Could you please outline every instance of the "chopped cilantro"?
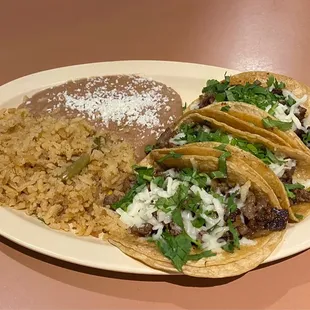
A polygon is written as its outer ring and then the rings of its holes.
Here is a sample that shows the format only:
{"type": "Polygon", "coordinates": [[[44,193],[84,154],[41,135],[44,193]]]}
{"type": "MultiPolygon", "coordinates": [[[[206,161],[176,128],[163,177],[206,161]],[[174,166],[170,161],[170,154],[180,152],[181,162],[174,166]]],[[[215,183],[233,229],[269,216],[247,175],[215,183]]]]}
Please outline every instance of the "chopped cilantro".
{"type": "Polygon", "coordinates": [[[155,177],[152,181],[153,183],[157,185],[157,186],[162,188],[165,182],[165,178],[162,176],[159,176],[155,177]]]}
{"type": "Polygon", "coordinates": [[[222,173],[224,172],[218,171],[214,171],[210,173],[210,177],[213,179],[221,179],[226,178],[226,174],[222,173]]]}
{"type": "Polygon", "coordinates": [[[179,129],[179,132],[184,134],[185,136],[181,139],[187,141],[187,143],[203,142],[212,141],[212,142],[229,143],[229,138],[228,134],[218,129],[211,129],[207,130],[207,125],[198,124],[192,123],[194,124],[182,124],[179,129]]]}
{"type": "Polygon", "coordinates": [[[229,229],[229,230],[231,233],[233,237],[233,242],[235,247],[239,249],[240,247],[239,236],[238,232],[234,226],[233,225],[231,221],[232,220],[228,220],[227,222],[229,229]]]}
{"type": "Polygon", "coordinates": [[[227,201],[227,205],[229,213],[232,213],[236,211],[237,209],[237,204],[235,202],[236,195],[235,193],[231,195],[230,195],[227,201]]]}
{"type": "Polygon", "coordinates": [[[158,160],[156,161],[159,163],[161,163],[170,158],[175,158],[175,159],[183,157],[181,156],[183,155],[179,153],[175,153],[174,151],[172,151],[170,152],[158,160]]]}
{"type": "Polygon", "coordinates": [[[191,211],[195,213],[196,213],[198,209],[200,206],[201,201],[202,201],[200,196],[198,193],[195,195],[189,195],[185,201],[184,202],[184,206],[183,204],[184,209],[190,210],[191,211]]]}
{"type": "Polygon", "coordinates": [[[147,145],[145,148],[145,153],[147,154],[151,152],[153,150],[154,146],[152,145],[147,145]]]}
{"type": "Polygon", "coordinates": [[[236,100],[232,91],[230,90],[225,90],[225,93],[228,101],[235,101],[236,100]]]}
{"type": "Polygon", "coordinates": [[[209,257],[216,256],[216,253],[211,252],[213,251],[208,250],[203,252],[202,252],[198,254],[188,255],[187,260],[193,261],[197,261],[203,258],[209,257]]]}
{"type": "Polygon", "coordinates": [[[229,111],[231,107],[227,105],[226,105],[222,107],[221,110],[221,111],[225,112],[228,112],[229,111]]]}
{"type": "Polygon", "coordinates": [[[187,108],[187,103],[185,102],[182,108],[184,112],[187,108]]]}
{"type": "Polygon", "coordinates": [[[116,210],[116,209],[120,208],[126,211],[128,206],[132,203],[134,197],[145,188],[146,184],[152,180],[154,172],[154,168],[150,168],[141,166],[136,166],[136,165],[132,167],[137,174],[136,184],[130,189],[122,199],[112,205],[112,209],[116,210]]]}
{"type": "Polygon", "coordinates": [[[201,217],[198,217],[192,221],[192,225],[196,228],[200,228],[205,224],[205,220],[201,217]]]}
{"type": "Polygon", "coordinates": [[[287,105],[291,106],[295,104],[297,102],[290,96],[288,96],[287,101],[287,105]]]}
{"type": "MultiPolygon", "coordinates": [[[[285,87],[285,83],[278,81],[274,76],[270,75],[267,81],[267,87],[261,86],[261,81],[255,81],[252,83],[247,82],[245,85],[230,85],[230,77],[226,76],[222,82],[215,80],[208,80],[205,87],[202,89],[202,93],[210,96],[214,96],[215,100],[218,102],[232,101],[243,102],[254,105],[263,110],[267,111],[268,106],[268,114],[274,115],[277,107],[279,103],[286,105],[289,108],[296,102],[291,96],[285,97],[281,90],[285,87]],[[274,89],[279,91],[277,92],[273,91],[274,89]]],[[[225,107],[222,111],[227,112],[225,107]]]]}
{"type": "Polygon", "coordinates": [[[226,144],[222,144],[214,148],[215,149],[223,151],[225,151],[226,147],[226,144]]]}
{"type": "Polygon", "coordinates": [[[227,252],[232,253],[234,253],[234,245],[232,241],[229,241],[221,248],[227,252]]]}
{"type": "Polygon", "coordinates": [[[189,260],[193,261],[197,261],[201,259],[201,258],[215,256],[216,254],[210,251],[205,251],[198,254],[189,255],[192,247],[192,239],[184,232],[176,236],[173,236],[167,232],[163,232],[161,240],[160,238],[156,243],[159,249],[164,256],[170,259],[177,270],[181,272],[184,265],[189,260]]]}
{"type": "Polygon", "coordinates": [[[283,122],[279,120],[274,120],[269,117],[267,117],[262,119],[263,126],[268,129],[269,128],[275,128],[275,127],[283,131],[286,131],[291,129],[292,128],[293,122],[283,122]]]}
{"type": "Polygon", "coordinates": [[[302,184],[298,183],[294,183],[296,184],[284,184],[287,195],[289,198],[294,199],[296,198],[296,195],[290,190],[299,189],[303,189],[305,188],[302,184]]]}
{"type": "Polygon", "coordinates": [[[181,272],[184,264],[186,264],[192,246],[190,238],[184,233],[182,233],[176,236],[172,236],[170,233],[164,232],[161,239],[156,242],[159,249],[164,256],[170,259],[177,270],[181,272]]]}
{"type": "Polygon", "coordinates": [[[227,151],[224,151],[220,156],[218,160],[218,171],[214,171],[210,173],[211,178],[215,179],[218,178],[226,178],[227,176],[227,166],[226,159],[231,156],[231,153],[227,151]]]}
{"type": "Polygon", "coordinates": [[[197,172],[197,170],[190,168],[185,168],[181,170],[178,177],[181,181],[185,181],[203,188],[205,187],[210,179],[208,175],[205,173],[200,172],[202,173],[197,172]]]}
{"type": "Polygon", "coordinates": [[[270,87],[273,85],[275,80],[274,76],[270,75],[268,78],[267,82],[267,86],[270,87]]]}
{"type": "Polygon", "coordinates": [[[278,107],[279,103],[276,102],[272,104],[271,108],[267,111],[269,114],[274,116],[276,108],[278,107]]]}
{"type": "Polygon", "coordinates": [[[218,103],[219,102],[225,101],[226,97],[226,93],[218,93],[217,95],[216,93],[215,99],[218,103]]]}
{"type": "Polygon", "coordinates": [[[237,230],[236,229],[233,225],[230,219],[229,221],[228,219],[227,223],[230,232],[232,236],[232,240],[228,240],[228,241],[222,248],[226,251],[232,253],[233,253],[235,248],[239,249],[240,247],[239,235],[237,230]]]}
{"type": "Polygon", "coordinates": [[[142,185],[136,184],[132,187],[132,189],[128,191],[124,197],[120,200],[112,205],[112,209],[116,210],[119,208],[120,208],[125,211],[126,211],[128,206],[132,203],[134,197],[145,188],[146,184],[140,184],[142,185]]]}
{"type": "Polygon", "coordinates": [[[309,145],[310,143],[310,131],[308,131],[308,132],[302,135],[302,139],[305,145],[309,145]]]}
{"type": "Polygon", "coordinates": [[[172,218],[173,222],[179,226],[180,227],[184,229],[183,218],[182,220],[181,210],[178,208],[176,208],[172,213],[172,218]]]}
{"type": "Polygon", "coordinates": [[[304,216],[300,214],[294,213],[295,217],[299,220],[303,220],[304,218],[304,216]]]}
{"type": "Polygon", "coordinates": [[[140,184],[144,184],[146,180],[147,181],[149,182],[152,180],[154,173],[154,169],[155,168],[151,167],[135,166],[137,165],[133,166],[134,170],[137,174],[137,183],[140,184]]]}
{"type": "Polygon", "coordinates": [[[275,163],[280,164],[284,162],[280,160],[279,160],[274,153],[264,146],[264,145],[256,143],[250,144],[247,140],[239,138],[233,138],[231,142],[231,145],[236,146],[241,149],[245,151],[250,153],[261,160],[266,164],[268,165],[272,163],[275,163]]]}

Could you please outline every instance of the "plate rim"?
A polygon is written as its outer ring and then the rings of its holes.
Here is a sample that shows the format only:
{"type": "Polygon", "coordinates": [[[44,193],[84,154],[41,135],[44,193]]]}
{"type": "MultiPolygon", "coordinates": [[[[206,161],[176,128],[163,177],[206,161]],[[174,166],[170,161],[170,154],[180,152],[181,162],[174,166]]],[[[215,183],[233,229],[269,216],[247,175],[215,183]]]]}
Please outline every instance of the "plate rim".
{"type": "MultiPolygon", "coordinates": [[[[16,97],[15,90],[20,94],[25,93],[25,89],[30,92],[39,88],[31,88],[31,83],[39,78],[44,77],[53,76],[53,74],[60,75],[69,71],[77,71],[81,70],[86,72],[95,67],[106,67],[113,68],[113,66],[139,66],[143,67],[147,66],[155,68],[159,64],[176,68],[182,66],[190,69],[189,75],[186,75],[186,78],[197,78],[194,73],[197,71],[208,71],[206,70],[236,73],[241,72],[236,70],[222,67],[197,63],[174,61],[148,60],[116,60],[112,61],[77,64],[44,70],[19,77],[0,86],[0,108],[7,101],[16,97]]],[[[164,272],[147,266],[139,262],[137,267],[133,267],[129,270],[125,267],[113,267],[112,269],[93,262],[84,262],[76,258],[70,257],[51,251],[44,247],[39,247],[35,245],[24,242],[19,238],[3,231],[2,225],[0,225],[0,235],[9,240],[21,246],[41,254],[49,256],[67,262],[94,268],[118,272],[138,274],[159,275],[165,275],[178,274],[164,272]]],[[[310,237],[306,243],[298,244],[291,248],[290,252],[284,255],[280,253],[283,241],[271,255],[263,264],[277,261],[284,258],[288,258],[292,255],[302,252],[310,247],[310,237]]],[[[0,223],[1,223],[1,214],[6,210],[13,213],[16,212],[23,213],[25,212],[16,211],[11,209],[0,207],[0,223]]],[[[43,88],[69,80],[63,79],[56,83],[52,83],[42,86],[43,88]]],[[[127,260],[137,261],[127,256],[117,249],[120,254],[126,257],[127,260]]],[[[72,76],[72,79],[94,76],[93,74],[76,77],[72,76]]],[[[45,230],[59,232],[47,227],[44,227],[45,230]]],[[[74,236],[75,240],[80,240],[86,237],[78,237],[74,236]]],[[[297,225],[302,225],[306,222],[302,222],[297,225]]],[[[110,247],[116,249],[111,244],[110,247]]],[[[310,222],[310,219],[304,221],[310,222]]],[[[166,75],[171,77],[174,75],[166,75]]],[[[288,234],[286,232],[284,238],[288,234]]],[[[31,221],[25,220],[30,223],[31,221]]],[[[106,74],[110,74],[108,71],[106,74]]],[[[129,74],[124,72],[123,74],[129,74]]]]}

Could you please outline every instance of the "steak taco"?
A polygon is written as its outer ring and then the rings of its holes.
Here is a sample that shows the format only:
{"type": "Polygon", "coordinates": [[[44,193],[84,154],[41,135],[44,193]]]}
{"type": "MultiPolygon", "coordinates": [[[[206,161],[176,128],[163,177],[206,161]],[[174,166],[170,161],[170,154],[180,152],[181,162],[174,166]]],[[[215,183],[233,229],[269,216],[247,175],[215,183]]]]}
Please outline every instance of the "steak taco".
{"type": "Polygon", "coordinates": [[[299,148],[310,154],[310,116],[309,112],[310,104],[310,87],[296,81],[292,78],[267,72],[245,72],[229,77],[227,75],[223,81],[209,80],[202,91],[202,95],[190,105],[189,110],[200,109],[206,107],[220,110],[238,119],[241,123],[247,122],[251,124],[252,132],[256,130],[255,126],[259,127],[262,135],[281,145],[289,145],[294,148],[299,148]],[[223,106],[218,103],[226,101],[234,102],[227,106],[223,106]]]}
{"type": "Polygon", "coordinates": [[[160,138],[154,148],[173,148],[183,146],[187,144],[213,142],[230,145],[228,150],[238,157],[242,159],[243,163],[256,170],[274,192],[278,199],[282,208],[289,210],[290,218],[293,221],[299,221],[310,213],[310,193],[308,189],[310,186],[310,158],[300,150],[296,150],[286,146],[280,146],[275,144],[267,139],[256,134],[246,132],[228,125],[213,118],[205,116],[193,112],[185,114],[176,126],[174,130],[168,129],[160,138]]]}
{"type": "Polygon", "coordinates": [[[217,278],[234,276],[247,272],[260,264],[272,253],[283,237],[288,222],[288,211],[281,209],[278,201],[268,186],[262,182],[258,174],[253,170],[244,168],[236,158],[223,148],[215,150],[199,147],[194,148],[199,154],[203,152],[204,156],[194,155],[190,147],[186,146],[181,149],[152,151],[139,166],[135,167],[136,180],[131,189],[122,199],[111,205],[111,209],[106,209],[107,219],[106,236],[110,243],[116,246],[126,254],[154,268],[171,272],[177,271],[191,276],[217,278]],[[184,156],[180,151],[192,153],[184,156]]]}

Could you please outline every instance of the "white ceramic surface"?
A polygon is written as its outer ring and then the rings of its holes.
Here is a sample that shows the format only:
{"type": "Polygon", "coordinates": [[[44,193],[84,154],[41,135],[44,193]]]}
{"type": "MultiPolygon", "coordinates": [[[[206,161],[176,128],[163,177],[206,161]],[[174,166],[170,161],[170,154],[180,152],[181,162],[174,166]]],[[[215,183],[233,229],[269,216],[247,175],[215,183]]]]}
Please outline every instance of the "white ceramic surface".
{"type": "MultiPolygon", "coordinates": [[[[112,62],[88,64],[61,68],[37,73],[13,81],[0,87],[0,107],[15,107],[21,103],[23,96],[30,95],[43,88],[73,79],[100,75],[119,74],[138,74],[151,77],[172,87],[180,94],[184,102],[189,103],[199,95],[208,78],[222,79],[225,73],[230,74],[238,73],[233,70],[196,64],[156,61],[119,61],[112,62]]],[[[21,245],[38,252],[63,260],[87,266],[108,270],[144,274],[167,274],[150,268],[128,257],[116,248],[103,241],[88,237],[77,237],[69,233],[60,232],[50,229],[39,221],[26,215],[22,212],[10,210],[6,208],[0,208],[0,234],[5,237],[21,245]]],[[[271,262],[297,253],[310,248],[310,217],[301,223],[289,227],[282,243],[265,262],[271,262]]]]}

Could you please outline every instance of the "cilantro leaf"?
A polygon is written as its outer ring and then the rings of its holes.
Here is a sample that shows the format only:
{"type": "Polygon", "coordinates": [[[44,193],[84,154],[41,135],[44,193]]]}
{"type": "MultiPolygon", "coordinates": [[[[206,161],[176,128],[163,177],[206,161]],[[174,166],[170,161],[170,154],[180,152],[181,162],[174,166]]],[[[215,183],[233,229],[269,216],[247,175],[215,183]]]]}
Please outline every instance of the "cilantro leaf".
{"type": "Polygon", "coordinates": [[[159,163],[161,163],[170,158],[175,158],[175,159],[183,157],[181,156],[183,155],[179,153],[175,153],[174,151],[172,151],[170,152],[158,160],[156,161],[159,163]]]}
{"type": "Polygon", "coordinates": [[[209,177],[206,173],[198,173],[197,170],[190,168],[185,168],[181,170],[178,177],[179,180],[188,182],[194,185],[196,185],[202,188],[204,188],[208,183],[210,178],[209,177]]]}
{"type": "Polygon", "coordinates": [[[310,143],[310,131],[308,131],[308,132],[302,135],[302,139],[305,145],[309,145],[310,143]]]}
{"type": "Polygon", "coordinates": [[[227,201],[227,205],[229,213],[232,213],[236,211],[237,209],[237,204],[235,202],[236,195],[235,193],[231,195],[230,195],[227,201]]]}
{"type": "Polygon", "coordinates": [[[228,90],[226,90],[226,92],[225,90],[226,96],[228,100],[229,101],[235,101],[235,98],[232,91],[228,90]]]}
{"type": "Polygon", "coordinates": [[[192,221],[192,225],[196,228],[200,228],[205,224],[205,220],[201,217],[198,217],[192,221]]]}
{"type": "Polygon", "coordinates": [[[218,170],[222,172],[223,174],[227,175],[227,168],[226,159],[230,157],[231,155],[231,153],[227,151],[223,152],[219,158],[218,165],[218,170]]]}
{"type": "Polygon", "coordinates": [[[218,178],[226,178],[227,176],[227,166],[226,159],[231,156],[231,153],[227,151],[224,151],[220,156],[218,160],[218,171],[214,171],[210,173],[210,175],[213,179],[218,178]]]}
{"type": "Polygon", "coordinates": [[[270,115],[274,115],[275,113],[276,108],[279,106],[279,103],[276,102],[272,104],[271,108],[267,111],[270,115]]]}
{"type": "Polygon", "coordinates": [[[267,86],[270,87],[274,84],[274,80],[275,80],[274,76],[270,75],[268,78],[267,82],[267,86]]]}
{"type": "Polygon", "coordinates": [[[226,97],[226,94],[224,93],[218,93],[219,94],[216,94],[215,99],[218,103],[219,102],[225,101],[226,97]]]}
{"type": "Polygon", "coordinates": [[[184,225],[181,213],[181,210],[178,208],[176,208],[172,213],[172,218],[173,222],[183,229],[184,229],[184,225]]]}
{"type": "Polygon", "coordinates": [[[286,101],[288,106],[290,106],[290,107],[296,103],[296,101],[290,96],[288,96],[287,101],[286,101]]]}
{"type": "Polygon", "coordinates": [[[111,208],[115,210],[116,210],[119,208],[124,209],[122,210],[126,211],[128,206],[132,203],[134,197],[145,188],[146,184],[140,184],[142,185],[136,184],[126,193],[126,194],[122,199],[115,203],[111,205],[111,208]]]}
{"type": "Polygon", "coordinates": [[[210,173],[211,178],[214,179],[221,179],[226,178],[227,175],[220,171],[214,171],[210,173]]]}
{"type": "Polygon", "coordinates": [[[301,184],[299,183],[295,183],[293,184],[284,184],[287,195],[289,198],[294,199],[296,198],[296,195],[290,190],[298,189],[302,189],[306,188],[301,184]]]}
{"type": "Polygon", "coordinates": [[[300,214],[294,213],[295,217],[299,220],[303,220],[304,218],[304,216],[300,214]]]}
{"type": "Polygon", "coordinates": [[[222,245],[222,249],[226,251],[226,252],[233,253],[234,253],[234,245],[232,241],[227,242],[223,247],[222,245]]]}
{"type": "Polygon", "coordinates": [[[262,119],[263,126],[268,129],[269,128],[275,128],[275,127],[283,131],[287,131],[291,129],[292,128],[293,122],[283,122],[279,120],[274,120],[269,117],[265,117],[267,118],[262,119]]]}
{"type": "Polygon", "coordinates": [[[197,261],[203,258],[209,257],[216,256],[216,253],[211,252],[213,251],[208,250],[203,252],[202,252],[198,254],[188,255],[187,260],[193,261],[197,261]]]}
{"type": "Polygon", "coordinates": [[[231,107],[228,105],[226,105],[222,107],[221,110],[221,111],[226,112],[228,112],[229,111],[231,107]]]}
{"type": "Polygon", "coordinates": [[[228,220],[227,222],[229,229],[229,230],[231,233],[233,237],[233,241],[234,247],[238,248],[238,249],[240,248],[239,235],[237,230],[236,229],[233,225],[231,221],[232,220],[228,220]]]}
{"type": "Polygon", "coordinates": [[[133,168],[134,170],[137,174],[137,183],[140,184],[144,184],[146,180],[147,181],[149,182],[152,180],[154,173],[154,168],[152,167],[147,167],[134,165],[133,168]]]}
{"type": "Polygon", "coordinates": [[[147,154],[151,152],[153,150],[154,146],[152,145],[147,145],[145,148],[145,153],[147,154]]]}
{"type": "Polygon", "coordinates": [[[182,233],[176,236],[172,236],[170,233],[164,232],[161,239],[159,239],[156,243],[159,249],[164,256],[170,259],[172,263],[178,271],[182,272],[183,265],[187,262],[188,258],[192,245],[189,237],[184,233],[182,233]]]}
{"type": "Polygon", "coordinates": [[[214,149],[221,150],[221,151],[225,151],[226,149],[227,144],[226,146],[226,144],[222,144],[216,147],[214,147],[214,149]]]}
{"type": "Polygon", "coordinates": [[[163,187],[165,182],[165,178],[162,176],[159,176],[155,177],[152,181],[153,183],[157,185],[157,186],[162,188],[163,187]]]}

